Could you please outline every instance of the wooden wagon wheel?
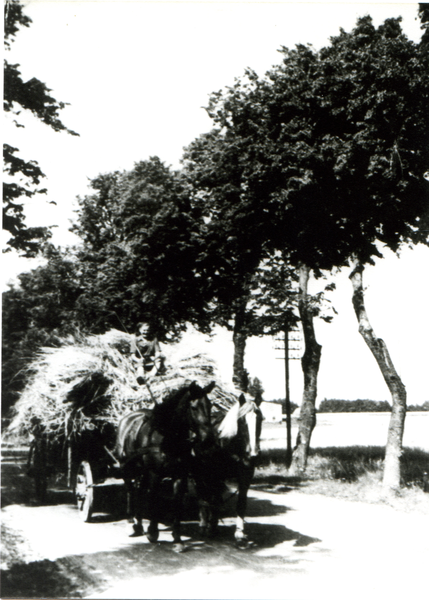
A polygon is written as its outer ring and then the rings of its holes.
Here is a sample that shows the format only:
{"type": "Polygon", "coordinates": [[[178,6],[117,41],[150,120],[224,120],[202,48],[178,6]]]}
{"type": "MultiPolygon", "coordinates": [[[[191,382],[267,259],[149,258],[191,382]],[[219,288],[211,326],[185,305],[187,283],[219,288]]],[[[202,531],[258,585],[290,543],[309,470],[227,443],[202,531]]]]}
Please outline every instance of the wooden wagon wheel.
{"type": "Polygon", "coordinates": [[[87,461],[83,461],[79,466],[77,473],[76,480],[75,492],[79,514],[80,518],[85,522],[90,522],[93,511],[94,498],[93,481],[92,471],[90,465],[87,461]]]}

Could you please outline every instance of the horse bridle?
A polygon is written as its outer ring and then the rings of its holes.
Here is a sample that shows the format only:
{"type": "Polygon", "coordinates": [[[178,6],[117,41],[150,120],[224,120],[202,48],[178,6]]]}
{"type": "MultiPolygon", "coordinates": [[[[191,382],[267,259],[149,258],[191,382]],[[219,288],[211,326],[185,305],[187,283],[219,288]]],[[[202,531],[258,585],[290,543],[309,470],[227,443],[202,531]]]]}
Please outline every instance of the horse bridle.
{"type": "MultiPolygon", "coordinates": [[[[191,446],[193,452],[195,446],[198,442],[203,441],[201,438],[199,429],[202,427],[207,428],[207,433],[209,434],[211,430],[210,415],[210,408],[209,408],[208,421],[208,425],[202,425],[198,426],[198,423],[192,417],[192,408],[191,404],[196,401],[199,403],[204,400],[208,407],[210,406],[210,402],[207,395],[207,388],[203,388],[201,395],[194,397],[188,392],[190,395],[190,399],[188,403],[187,412],[189,433],[188,440],[191,446]]],[[[211,386],[208,386],[211,392],[211,386]]]]}

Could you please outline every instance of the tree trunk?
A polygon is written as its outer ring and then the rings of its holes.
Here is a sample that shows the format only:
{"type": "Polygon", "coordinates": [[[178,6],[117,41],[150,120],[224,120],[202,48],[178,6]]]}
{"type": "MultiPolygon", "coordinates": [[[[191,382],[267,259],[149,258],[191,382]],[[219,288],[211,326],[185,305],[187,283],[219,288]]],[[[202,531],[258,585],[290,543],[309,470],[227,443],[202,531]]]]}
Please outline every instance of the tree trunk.
{"type": "Polygon", "coordinates": [[[233,334],[234,353],[233,362],[233,382],[236,387],[243,392],[247,392],[248,384],[248,374],[244,366],[245,351],[247,339],[247,332],[245,328],[245,304],[244,306],[240,306],[236,313],[233,334]]]}
{"type": "Polygon", "coordinates": [[[400,459],[402,452],[402,443],[406,411],[406,389],[395,369],[384,341],[376,337],[368,318],[364,302],[364,293],[362,281],[364,267],[357,259],[353,263],[353,269],[350,276],[353,288],[353,295],[352,300],[359,326],[359,331],[375,358],[391,394],[392,398],[392,408],[386,447],[383,480],[383,487],[387,490],[394,490],[400,488],[400,459]]]}
{"type": "Polygon", "coordinates": [[[309,266],[301,265],[299,271],[299,312],[302,324],[305,347],[305,351],[301,361],[304,379],[304,388],[299,420],[299,428],[296,445],[293,452],[291,467],[289,473],[294,474],[299,474],[304,472],[306,468],[311,435],[316,423],[316,412],[315,405],[317,394],[317,379],[321,355],[321,346],[316,340],[313,321],[313,315],[308,300],[308,283],[310,272],[309,266]]]}

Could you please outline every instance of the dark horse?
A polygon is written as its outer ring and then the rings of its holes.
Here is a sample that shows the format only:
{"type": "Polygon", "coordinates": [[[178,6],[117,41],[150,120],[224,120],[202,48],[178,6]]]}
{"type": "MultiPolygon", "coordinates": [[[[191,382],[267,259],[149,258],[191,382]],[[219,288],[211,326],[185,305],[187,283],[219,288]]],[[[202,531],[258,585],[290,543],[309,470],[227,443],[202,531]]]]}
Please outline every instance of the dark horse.
{"type": "Polygon", "coordinates": [[[202,534],[210,536],[214,534],[217,527],[219,511],[226,480],[235,479],[238,485],[238,497],[236,509],[236,520],[235,539],[238,544],[247,545],[247,537],[244,531],[244,519],[246,510],[248,490],[254,475],[256,459],[259,453],[259,443],[263,418],[259,405],[261,400],[246,399],[243,393],[239,399],[228,411],[222,410],[212,417],[215,440],[214,450],[208,460],[204,454],[197,462],[199,468],[195,470],[195,480],[200,503],[200,528],[202,534]]]}
{"type": "Polygon", "coordinates": [[[186,482],[194,461],[210,444],[213,436],[210,420],[212,407],[206,395],[214,388],[214,381],[203,389],[194,382],[171,393],[159,404],[152,409],[147,409],[131,413],[122,419],[118,428],[115,453],[122,466],[122,474],[128,489],[133,491],[134,535],[143,535],[143,507],[146,502],[150,523],[147,534],[149,541],[154,542],[158,539],[159,505],[159,495],[161,483],[165,478],[171,478],[173,485],[173,539],[178,550],[183,549],[180,532],[180,522],[182,503],[186,482]]]}

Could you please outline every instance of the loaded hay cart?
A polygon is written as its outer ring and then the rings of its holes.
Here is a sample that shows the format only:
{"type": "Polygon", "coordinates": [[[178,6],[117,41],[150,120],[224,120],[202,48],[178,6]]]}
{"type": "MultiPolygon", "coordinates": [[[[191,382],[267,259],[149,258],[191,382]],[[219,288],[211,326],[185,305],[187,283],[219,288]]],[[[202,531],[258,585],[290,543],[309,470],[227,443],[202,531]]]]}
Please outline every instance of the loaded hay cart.
{"type": "Polygon", "coordinates": [[[7,436],[31,439],[28,467],[29,474],[34,478],[36,495],[39,501],[45,501],[49,478],[61,479],[74,493],[81,519],[88,522],[101,503],[105,494],[125,496],[122,484],[120,464],[116,459],[114,453],[117,426],[122,417],[132,411],[150,407],[159,402],[170,392],[192,381],[196,381],[203,386],[214,380],[218,383],[210,396],[215,405],[227,408],[236,400],[236,389],[221,383],[215,362],[205,353],[201,353],[201,343],[206,338],[199,336],[199,349],[192,350],[187,339],[165,347],[166,369],[162,376],[149,376],[141,386],[138,381],[138,365],[133,357],[135,345],[135,337],[114,329],[102,335],[74,336],[60,339],[57,348],[43,348],[29,367],[28,381],[14,409],[14,415],[6,433],[7,436]]]}

